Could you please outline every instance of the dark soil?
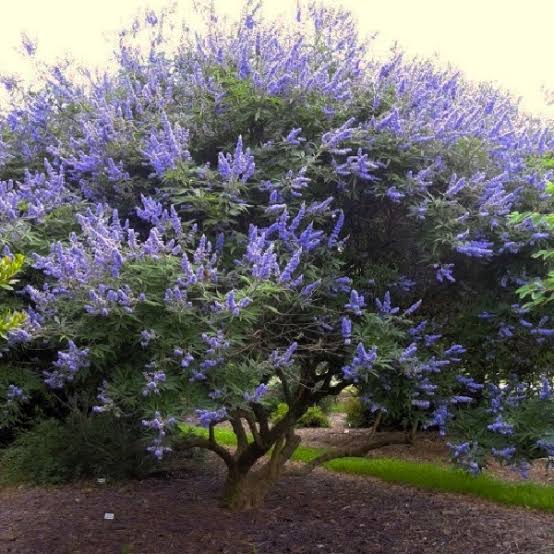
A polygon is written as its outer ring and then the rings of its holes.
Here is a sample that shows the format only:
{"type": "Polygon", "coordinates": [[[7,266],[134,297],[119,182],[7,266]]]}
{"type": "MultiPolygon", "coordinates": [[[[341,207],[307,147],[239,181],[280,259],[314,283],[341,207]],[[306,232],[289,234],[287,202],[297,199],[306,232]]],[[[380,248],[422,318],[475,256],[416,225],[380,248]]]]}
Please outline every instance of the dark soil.
{"type": "Polygon", "coordinates": [[[209,462],[206,467],[200,469],[195,461],[186,472],[171,478],[103,485],[92,483],[50,488],[11,488],[0,491],[0,552],[32,554],[68,553],[119,554],[225,553],[234,554],[330,553],[437,554],[554,553],[554,516],[521,509],[510,509],[466,497],[431,493],[389,484],[368,478],[333,474],[318,470],[307,477],[285,476],[270,494],[263,509],[240,513],[231,513],[219,507],[218,499],[223,477],[220,467],[209,462]],[[114,520],[103,520],[106,512],[114,513],[114,520]]]}

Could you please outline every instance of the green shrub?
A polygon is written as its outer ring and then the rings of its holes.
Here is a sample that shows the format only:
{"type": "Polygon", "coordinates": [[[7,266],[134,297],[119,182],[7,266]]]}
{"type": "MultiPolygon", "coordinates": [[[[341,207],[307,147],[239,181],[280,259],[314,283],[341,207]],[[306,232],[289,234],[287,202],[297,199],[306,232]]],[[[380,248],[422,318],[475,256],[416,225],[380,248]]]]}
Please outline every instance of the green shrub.
{"type": "Polygon", "coordinates": [[[275,423],[282,419],[287,413],[288,411],[288,406],[285,402],[280,402],[275,409],[271,414],[270,418],[273,423],[275,423]]]}
{"type": "MultiPolygon", "coordinates": [[[[316,405],[309,407],[303,416],[299,419],[298,424],[299,427],[330,427],[329,419],[320,407],[316,405]]],[[[276,409],[272,412],[271,419],[274,423],[283,418],[288,413],[288,405],[285,403],[279,403],[276,409]]]]}
{"type": "Polygon", "coordinates": [[[144,476],[152,467],[152,460],[145,455],[144,443],[139,434],[140,429],[129,428],[124,422],[109,416],[97,415],[92,417],[84,417],[74,416],[64,423],[51,419],[43,421],[19,437],[0,457],[0,482],[7,483],[58,484],[84,478],[99,476],[117,479],[144,476]]]}
{"type": "Polygon", "coordinates": [[[337,399],[332,396],[326,396],[326,397],[319,401],[317,404],[321,410],[324,414],[329,414],[333,411],[335,406],[337,402],[337,399]]]}
{"type": "Polygon", "coordinates": [[[297,424],[301,427],[312,427],[316,428],[325,427],[325,428],[330,427],[329,419],[327,416],[319,406],[315,405],[310,407],[302,417],[297,424]]]}
{"type": "Polygon", "coordinates": [[[358,397],[351,397],[345,401],[344,405],[346,416],[346,422],[351,427],[369,427],[369,420],[367,411],[363,404],[358,397]]]}

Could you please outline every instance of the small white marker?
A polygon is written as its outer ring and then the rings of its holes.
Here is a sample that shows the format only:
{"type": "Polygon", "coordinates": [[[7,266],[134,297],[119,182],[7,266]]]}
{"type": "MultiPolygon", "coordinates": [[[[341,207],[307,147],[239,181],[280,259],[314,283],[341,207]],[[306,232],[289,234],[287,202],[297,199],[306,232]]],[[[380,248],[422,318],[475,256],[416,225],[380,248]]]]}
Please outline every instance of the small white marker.
{"type": "Polygon", "coordinates": [[[104,515],[104,520],[113,520],[114,518],[114,513],[112,513],[106,512],[104,515]]]}
{"type": "Polygon", "coordinates": [[[98,484],[105,484],[106,482],[106,478],[98,478],[97,481],[98,484]]]}

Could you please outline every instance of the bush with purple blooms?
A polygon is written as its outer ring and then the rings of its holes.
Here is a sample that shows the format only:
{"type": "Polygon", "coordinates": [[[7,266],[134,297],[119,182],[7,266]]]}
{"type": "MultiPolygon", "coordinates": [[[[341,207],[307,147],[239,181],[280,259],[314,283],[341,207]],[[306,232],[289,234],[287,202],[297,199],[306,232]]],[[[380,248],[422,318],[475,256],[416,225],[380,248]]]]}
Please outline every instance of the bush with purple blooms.
{"type": "MultiPolygon", "coordinates": [[[[456,72],[394,52],[387,61],[376,61],[346,11],[312,5],[300,8],[292,21],[276,26],[249,2],[239,23],[230,25],[209,9],[201,11],[205,25],[197,32],[185,29],[175,50],[164,37],[164,16],[137,20],[120,34],[117,70],[100,74],[82,70],[80,79],[66,63],[43,68],[44,80],[30,91],[3,77],[12,102],[0,115],[0,246],[27,255],[26,286],[18,292],[27,317],[21,329],[7,334],[8,351],[0,361],[0,387],[8,399],[37,378],[42,381],[31,402],[35,409],[63,421],[77,413],[87,418],[114,417],[144,429],[144,453],[160,459],[171,452],[180,421],[194,421],[208,429],[207,438],[191,434],[184,443],[214,451],[229,468],[224,499],[234,509],[258,505],[299,443],[294,427],[312,405],[355,384],[369,410],[397,414],[412,425],[446,430],[461,414],[495,405],[481,425],[484,435],[499,435],[495,450],[524,446],[510,443],[511,410],[504,383],[525,386],[526,399],[551,405],[553,320],[543,307],[532,312],[518,301],[516,290],[545,269],[531,253],[552,244],[551,232],[538,217],[514,223],[511,212],[547,213],[551,205],[550,170],[535,161],[554,148],[552,128],[519,112],[513,100],[488,86],[468,83],[456,72]],[[238,447],[234,453],[217,442],[213,428],[226,421],[236,434],[238,447]],[[284,417],[272,423],[269,390],[277,385],[288,408],[284,417]]],[[[457,449],[456,459],[473,471],[479,464],[471,456],[487,443],[457,449]]]]}

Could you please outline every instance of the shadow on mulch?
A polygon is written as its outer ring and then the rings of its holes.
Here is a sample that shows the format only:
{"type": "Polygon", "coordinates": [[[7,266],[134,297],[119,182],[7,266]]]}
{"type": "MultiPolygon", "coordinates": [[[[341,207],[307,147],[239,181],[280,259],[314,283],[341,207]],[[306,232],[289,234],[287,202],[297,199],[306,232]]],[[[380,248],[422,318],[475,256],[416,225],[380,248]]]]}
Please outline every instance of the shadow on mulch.
{"type": "Polygon", "coordinates": [[[318,470],[307,477],[285,476],[269,496],[263,509],[240,513],[230,513],[220,508],[218,502],[224,473],[211,464],[202,471],[192,464],[188,471],[170,479],[153,479],[109,485],[85,483],[53,488],[12,488],[0,491],[0,553],[47,554],[156,554],[219,553],[240,554],[283,553],[484,554],[536,553],[549,554],[554,552],[554,516],[521,509],[511,509],[459,496],[434,494],[360,477],[331,474],[318,470]],[[105,512],[114,512],[114,520],[103,520],[105,512]]]}

